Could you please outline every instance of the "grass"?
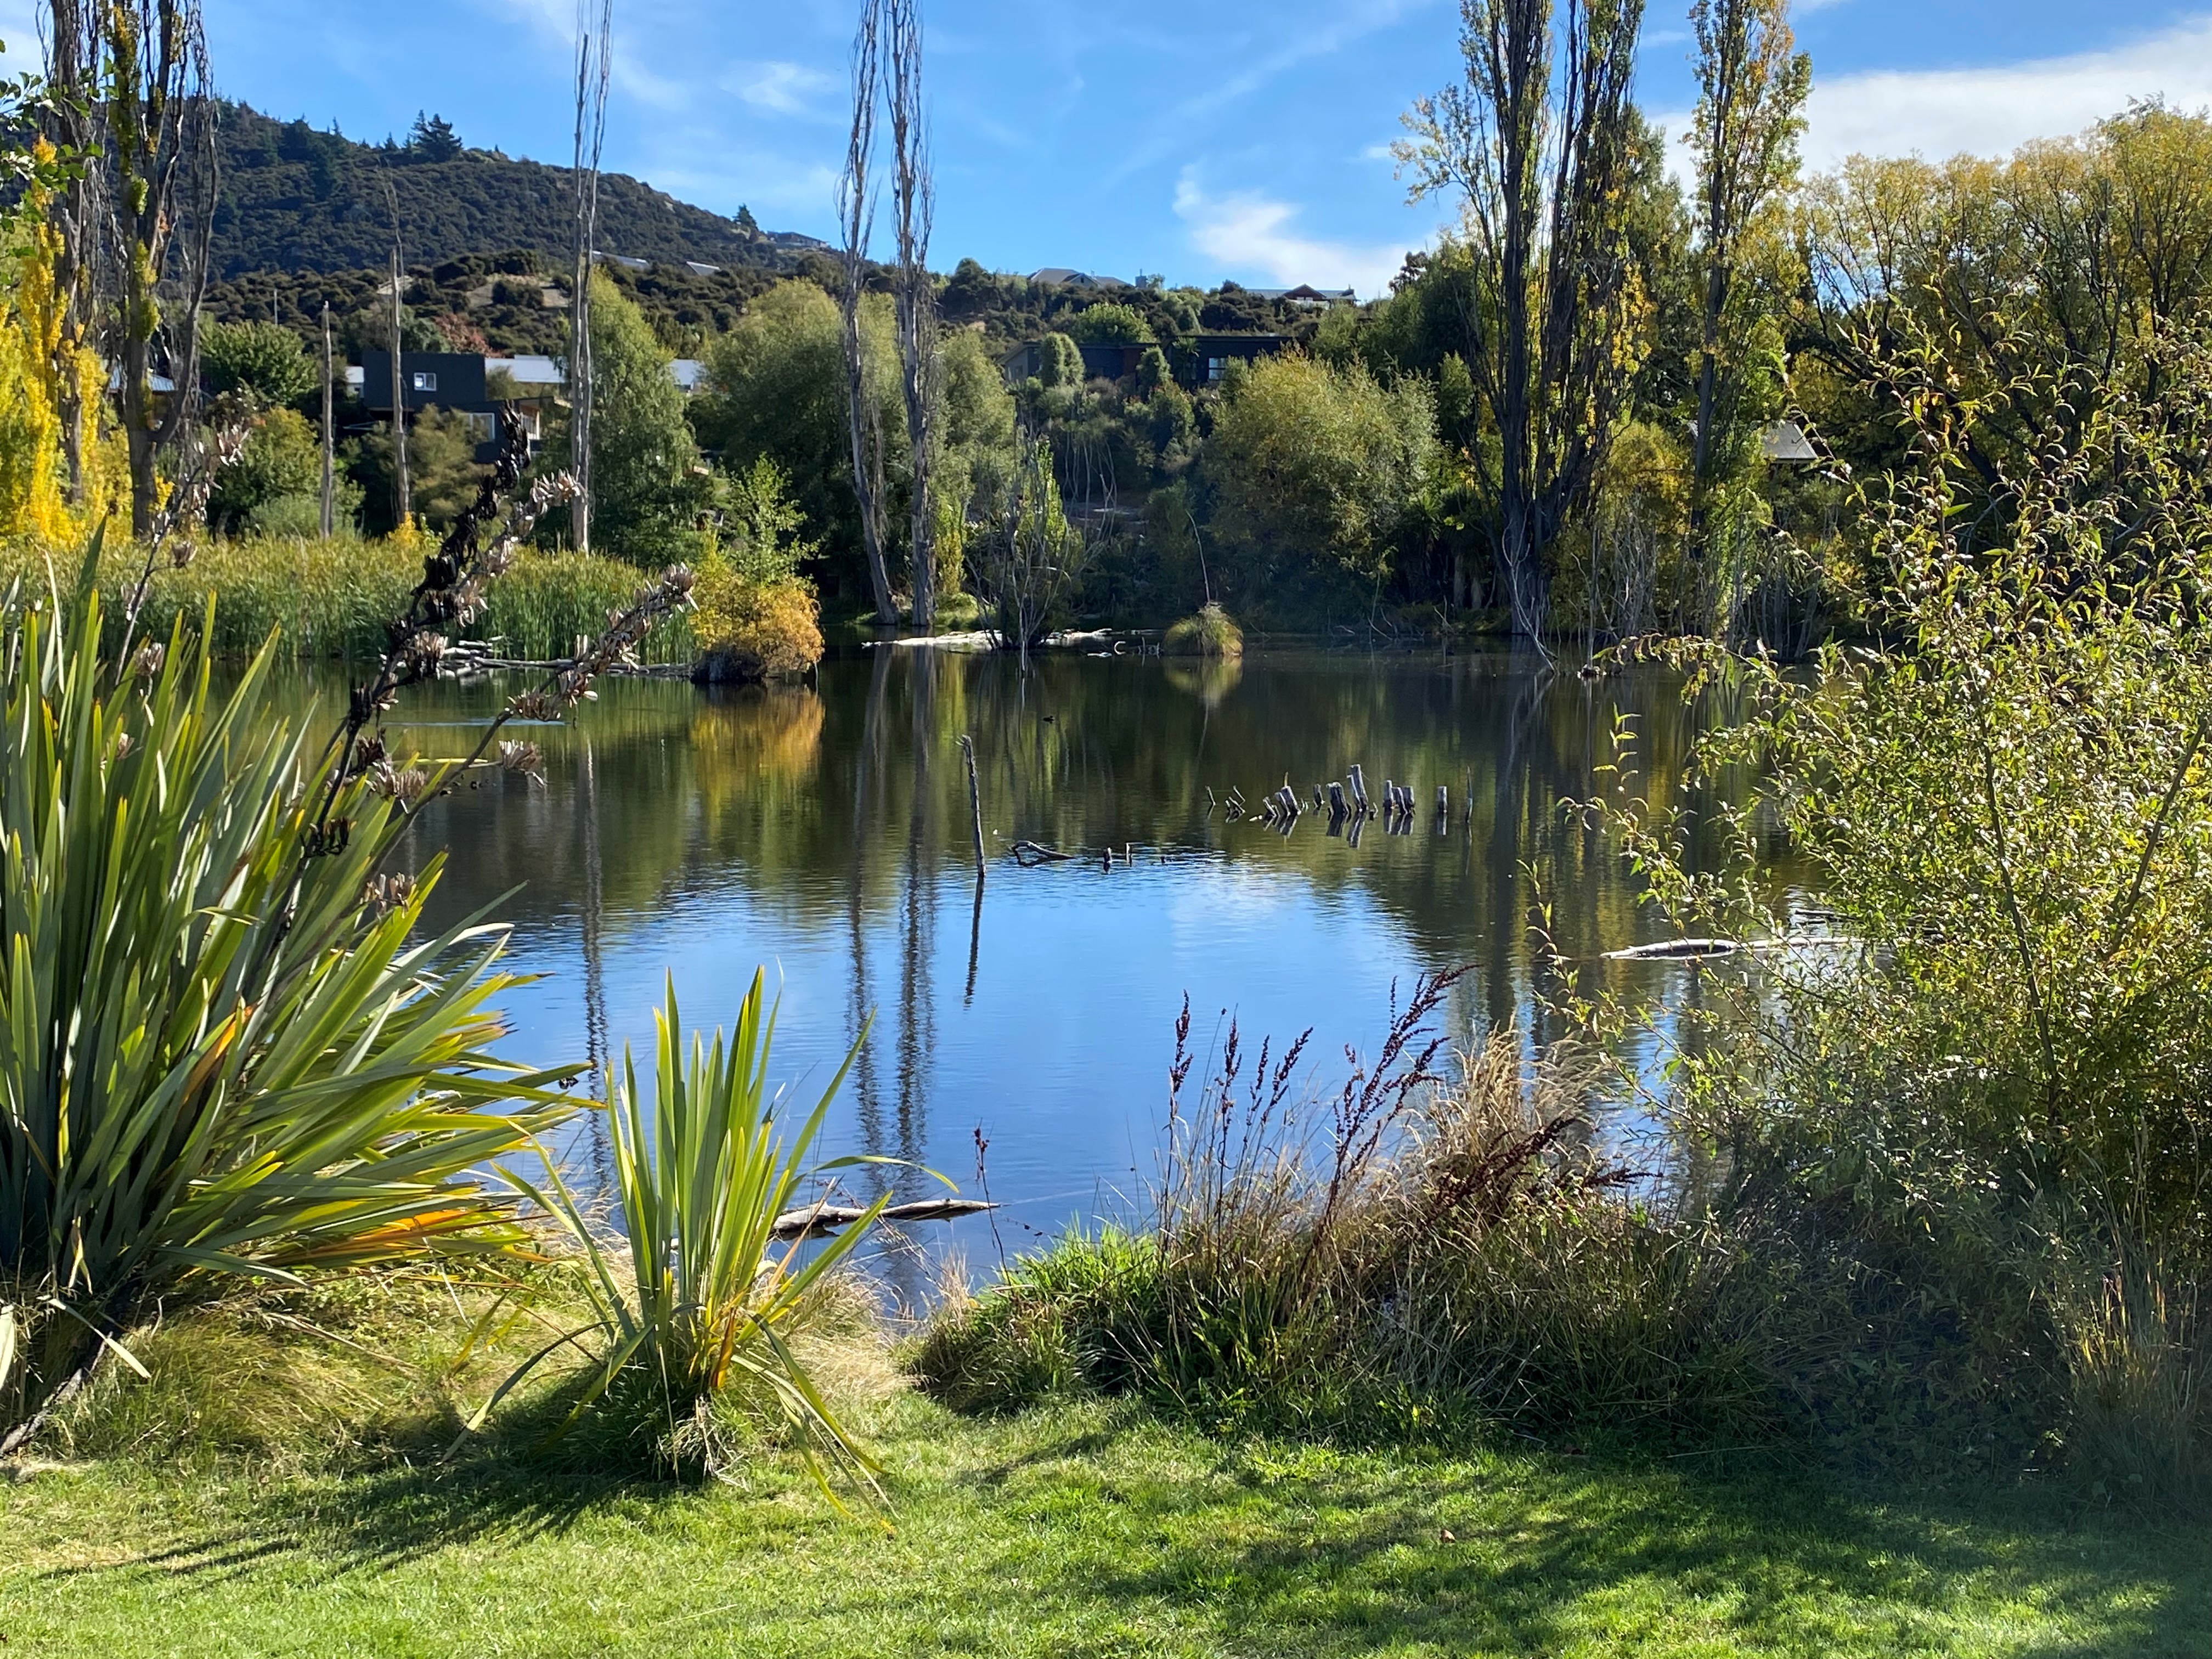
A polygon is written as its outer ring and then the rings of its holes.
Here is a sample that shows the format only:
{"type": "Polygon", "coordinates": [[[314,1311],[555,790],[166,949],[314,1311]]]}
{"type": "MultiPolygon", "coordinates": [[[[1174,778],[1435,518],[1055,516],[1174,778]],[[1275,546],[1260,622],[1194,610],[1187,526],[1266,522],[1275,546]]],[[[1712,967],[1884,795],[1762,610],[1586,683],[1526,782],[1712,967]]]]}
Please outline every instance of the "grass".
{"type": "Polygon", "coordinates": [[[1615,1466],[1591,1459],[1504,1450],[1437,1457],[1252,1441],[1223,1444],[1124,1408],[1074,1404],[983,1424],[899,1395],[869,1412],[896,1516],[890,1530],[836,1516],[794,1466],[772,1467],[744,1487],[676,1488],[602,1483],[493,1462],[456,1471],[394,1462],[356,1473],[270,1478],[236,1466],[186,1473],[125,1462],[57,1468],[0,1491],[0,1630],[11,1653],[33,1655],[343,1653],[874,1654],[1747,1655],[2203,1655],[2212,1609],[2206,1535],[2071,1527],[2025,1507],[1875,1499],[1781,1473],[1615,1466]]]}
{"type": "MultiPolygon", "coordinates": [[[[342,538],[325,542],[292,538],[251,537],[204,541],[186,568],[159,569],[149,589],[143,627],[161,636],[179,611],[196,625],[210,591],[216,594],[215,647],[226,655],[244,655],[258,648],[272,632],[281,635],[280,651],[295,659],[376,656],[385,648],[385,626],[403,610],[431,542],[411,550],[391,541],[342,538]]],[[[567,656],[578,634],[599,635],[610,609],[626,605],[649,573],[615,560],[531,552],[491,588],[489,611],[465,636],[502,639],[508,654],[535,659],[567,656]]],[[[644,654],[653,662],[690,662],[694,652],[689,627],[677,617],[648,636],[644,654]]],[[[136,550],[117,547],[106,555],[103,585],[111,613],[119,615],[119,596],[139,568],[136,550]]],[[[0,551],[0,580],[45,581],[45,554],[20,543],[0,551]]],[[[74,552],[56,562],[64,587],[74,575],[74,552]]]]}
{"type": "Polygon", "coordinates": [[[18,1655],[508,1654],[1480,1655],[2201,1655],[2212,1620],[2212,1534],[2107,1523],[2033,1493],[1863,1491],[1768,1458],[1644,1458],[1492,1445],[1374,1449],[1255,1437],[1212,1437],[1128,1403],[1078,1398],[993,1419],[960,1416],[905,1389],[878,1334],[847,1318],[817,1338],[820,1370],[884,1463],[888,1521],[838,1516],[791,1448],[763,1444],[734,1482],[673,1485],[493,1440],[441,1462],[453,1407],[490,1386],[499,1352],[451,1368],[468,1310],[434,1280],[360,1274],[311,1295],[291,1293],[174,1318],[143,1344],[152,1384],[111,1373],[70,1430],[0,1487],[0,1638],[18,1655]]]}

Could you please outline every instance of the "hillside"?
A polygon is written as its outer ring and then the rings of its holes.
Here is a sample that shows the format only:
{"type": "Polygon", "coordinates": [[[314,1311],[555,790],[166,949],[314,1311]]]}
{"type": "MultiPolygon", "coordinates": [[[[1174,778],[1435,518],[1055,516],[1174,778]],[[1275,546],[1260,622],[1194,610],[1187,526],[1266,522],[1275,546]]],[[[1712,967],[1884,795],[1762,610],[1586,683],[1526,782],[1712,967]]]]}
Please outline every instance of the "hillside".
{"type": "MultiPolygon", "coordinates": [[[[219,279],[258,271],[330,273],[384,266],[390,256],[392,218],[386,185],[398,205],[404,258],[410,266],[429,265],[495,249],[531,249],[557,270],[566,264],[574,245],[568,169],[465,147],[439,122],[404,145],[371,146],[295,121],[283,123],[241,105],[226,106],[222,125],[222,192],[215,225],[214,270],[219,279]]],[[[678,200],[627,175],[606,174],[600,180],[599,246],[605,251],[659,263],[696,262],[780,272],[793,269],[806,239],[777,236],[678,200]]]]}
{"type": "MultiPolygon", "coordinates": [[[[367,145],[297,121],[279,122],[242,105],[225,106],[222,192],[216,220],[209,314],[216,320],[275,319],[319,342],[320,307],[329,305],[343,356],[385,343],[392,204],[398,207],[407,273],[408,349],[558,354],[565,349],[573,227],[568,170],[466,147],[441,119],[421,120],[405,144],[367,145]]],[[[598,248],[614,256],[602,268],[635,301],[672,355],[696,356],[765,288],[788,276],[811,277],[834,291],[839,282],[829,251],[809,237],[762,231],[744,210],[731,219],[682,202],[627,175],[603,177],[598,248]]],[[[1135,308],[1163,343],[1201,331],[1312,333],[1314,313],[1226,285],[1209,295],[1034,283],[962,260],[941,290],[947,321],[981,329],[995,349],[1032,340],[1103,299],[1135,308]]]]}
{"type": "MultiPolygon", "coordinates": [[[[560,355],[567,349],[568,262],[524,247],[495,253],[472,253],[409,266],[406,305],[410,349],[449,349],[560,355]]],[[[214,321],[273,320],[291,327],[313,345],[319,338],[320,307],[328,303],[341,357],[357,362],[362,347],[383,349],[389,327],[388,268],[374,265],[340,270],[255,270],[226,277],[210,284],[206,313],[214,321]]],[[[637,305],[673,356],[696,356],[709,337],[731,327],[751,298],[781,277],[779,271],[743,264],[702,273],[678,262],[654,263],[642,272],[609,261],[602,269],[637,305]]]]}

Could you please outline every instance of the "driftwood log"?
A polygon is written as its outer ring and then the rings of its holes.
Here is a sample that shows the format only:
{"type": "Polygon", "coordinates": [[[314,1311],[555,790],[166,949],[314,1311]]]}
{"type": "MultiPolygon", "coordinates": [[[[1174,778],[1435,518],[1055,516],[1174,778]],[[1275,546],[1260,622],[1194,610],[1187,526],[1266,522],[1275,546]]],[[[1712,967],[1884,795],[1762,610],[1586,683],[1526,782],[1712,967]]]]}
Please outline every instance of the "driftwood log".
{"type": "MultiPolygon", "coordinates": [[[[828,1235],[860,1220],[868,1212],[864,1206],[822,1201],[779,1214],[771,1225],[771,1237],[787,1241],[828,1235]]],[[[880,1220],[896,1223],[951,1219],[995,1209],[999,1206],[981,1200],[955,1198],[937,1198],[889,1206],[880,1212],[880,1220]]]]}
{"type": "Polygon", "coordinates": [[[1728,956],[1751,947],[1741,942],[1713,938],[1686,938],[1630,947],[1603,953],[1607,960],[1699,960],[1728,956]]]}

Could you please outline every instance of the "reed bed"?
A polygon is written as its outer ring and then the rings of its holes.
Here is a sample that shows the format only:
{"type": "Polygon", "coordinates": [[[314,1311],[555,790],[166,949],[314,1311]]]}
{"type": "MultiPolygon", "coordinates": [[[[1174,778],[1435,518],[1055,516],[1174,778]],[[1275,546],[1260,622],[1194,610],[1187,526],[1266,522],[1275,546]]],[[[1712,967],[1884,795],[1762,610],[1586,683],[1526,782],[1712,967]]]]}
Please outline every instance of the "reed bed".
{"type": "MultiPolygon", "coordinates": [[[[160,635],[179,614],[196,625],[211,592],[215,600],[213,648],[222,656],[247,656],[275,636],[278,655],[295,660],[374,658],[384,652],[388,620],[405,610],[406,594],[420,579],[428,543],[409,546],[391,539],[249,537],[209,540],[180,568],[170,564],[155,572],[141,628],[160,635]]],[[[532,552],[521,557],[489,592],[488,612],[462,636],[498,640],[508,656],[540,661],[570,655],[578,635],[598,636],[610,611],[627,605],[647,574],[632,565],[604,557],[532,552]]],[[[76,577],[78,556],[19,543],[0,551],[0,580],[45,584],[50,569],[65,590],[76,577]]],[[[655,629],[644,643],[643,659],[654,664],[689,664],[696,653],[688,621],[678,615],[655,629]]],[[[104,559],[101,586],[112,619],[121,616],[118,600],[139,567],[135,549],[111,549],[104,559]]]]}
{"type": "Polygon", "coordinates": [[[962,1409],[1014,1407],[1068,1389],[1136,1394],[1209,1424],[1420,1435],[1453,1422],[1543,1431],[1633,1430],[1669,1437],[1765,1435],[1776,1413],[1758,1339],[1759,1309],[1738,1255],[1712,1231],[1625,1194],[1632,1174],[1601,1153],[1584,1111],[1589,1070],[1567,1046],[1529,1066],[1512,1034],[1497,1034],[1453,1060],[1427,1024],[1455,975],[1423,978],[1376,1057],[1321,1099],[1303,1096],[1297,1081],[1305,1040],[1249,1056],[1232,1026],[1216,1069],[1188,1108],[1188,1013],[1179,1024],[1165,1164],[1147,1227],[1075,1236],[1012,1267],[981,1297],[955,1296],[913,1345],[908,1363],[929,1391],[962,1409]]]}

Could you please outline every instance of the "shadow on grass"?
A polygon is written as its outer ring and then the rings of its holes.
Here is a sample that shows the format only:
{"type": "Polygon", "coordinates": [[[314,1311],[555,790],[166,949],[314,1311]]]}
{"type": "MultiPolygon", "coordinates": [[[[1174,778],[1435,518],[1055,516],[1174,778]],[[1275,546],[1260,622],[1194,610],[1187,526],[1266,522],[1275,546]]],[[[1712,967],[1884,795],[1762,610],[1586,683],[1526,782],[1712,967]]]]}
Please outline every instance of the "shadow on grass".
{"type": "MultiPolygon", "coordinates": [[[[1002,1650],[1009,1627],[1054,1654],[1131,1651],[1130,1633],[1151,1620],[1213,1651],[1333,1656],[1405,1650],[1540,1654],[1571,1647],[1866,1655],[1979,1648],[2035,1659],[2102,1653],[2202,1653],[2212,1559],[2206,1534],[2071,1528],[2059,1514],[2024,1502],[1963,1503],[1923,1493],[1869,1497],[1815,1475],[1758,1468],[1682,1471],[1606,1456],[1362,1455],[1288,1443],[1197,1442],[1137,1412],[1037,1415],[958,1437],[948,1468],[901,1455],[945,1428],[915,1418],[889,1438],[902,1540],[894,1550],[845,1540],[810,1581],[804,1615],[825,1632],[851,1620],[915,1650],[1002,1650]]],[[[257,1496],[243,1524],[125,1564],[52,1575],[78,1578],[118,1570],[214,1579],[280,1573],[289,1589],[496,1538],[502,1548],[555,1536],[617,1510],[644,1514],[697,1492],[568,1450],[531,1458],[508,1443],[446,1463],[402,1460],[257,1496]]],[[[774,1464],[753,1492],[714,1499],[725,1528],[709,1558],[776,1547],[836,1520],[827,1506],[776,1504],[805,1477],[774,1464]]],[[[705,1577],[691,1587],[709,1608],[669,1607],[670,1627],[751,1604],[758,1591],[705,1577]]]]}
{"type": "Polygon", "coordinates": [[[1579,1459],[1568,1468],[1535,1458],[1516,1471],[1462,1486],[1412,1469],[1402,1484],[1342,1474],[1267,1479],[1258,1484],[1272,1512],[1306,1522],[1261,1529],[1206,1527],[1199,1504],[1168,1547],[1144,1563],[1083,1562],[1065,1592],[1114,1603],[1139,1599],[1215,1607],[1224,1632],[1266,1631],[1270,1651],[1351,1656],[1426,1644],[1443,1652],[1553,1653],[1578,1640],[1624,1638],[1663,1615],[1680,1620],[1680,1636],[1723,1637],[1750,1651],[1942,1652],[1985,1620],[1993,1630],[2013,1618],[2069,1626],[2080,1635],[2009,1650],[2026,1656],[2205,1652],[2212,1534],[2076,1533],[2062,1519],[1912,1498],[1877,1504],[1805,1475],[1687,1476],[1579,1459]],[[2197,1581],[2174,1582],[2193,1553],[2197,1581]]]}

